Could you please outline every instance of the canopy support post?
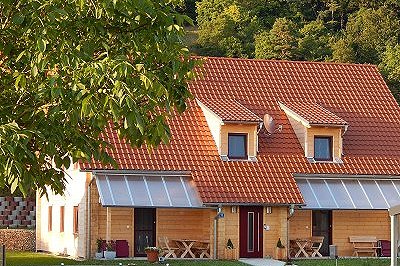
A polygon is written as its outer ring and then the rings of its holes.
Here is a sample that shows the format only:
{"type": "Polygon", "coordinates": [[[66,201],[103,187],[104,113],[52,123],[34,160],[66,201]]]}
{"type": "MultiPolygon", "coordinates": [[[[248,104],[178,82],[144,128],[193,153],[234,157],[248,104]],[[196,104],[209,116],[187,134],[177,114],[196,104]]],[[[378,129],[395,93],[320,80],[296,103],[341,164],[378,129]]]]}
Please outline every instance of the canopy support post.
{"type": "Polygon", "coordinates": [[[398,240],[398,222],[397,215],[390,215],[391,223],[391,266],[397,266],[397,258],[398,240]]]}
{"type": "Polygon", "coordinates": [[[108,206],[106,209],[106,221],[107,219],[106,224],[106,240],[109,241],[111,240],[111,210],[108,206]]]}

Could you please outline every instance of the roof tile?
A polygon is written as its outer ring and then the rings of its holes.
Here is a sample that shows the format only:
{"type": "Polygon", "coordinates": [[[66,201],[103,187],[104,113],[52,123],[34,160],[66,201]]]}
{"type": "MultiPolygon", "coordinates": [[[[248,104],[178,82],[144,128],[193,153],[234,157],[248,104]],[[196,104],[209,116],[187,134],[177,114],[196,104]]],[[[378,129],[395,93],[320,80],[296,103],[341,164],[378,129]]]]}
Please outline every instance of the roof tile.
{"type": "MultiPolygon", "coordinates": [[[[127,169],[182,170],[190,171],[204,203],[273,203],[277,204],[302,203],[303,199],[293,177],[293,173],[311,174],[322,173],[326,174],[367,175],[400,175],[400,109],[375,66],[367,65],[278,61],[218,58],[207,58],[199,71],[203,72],[189,87],[194,96],[201,101],[212,99],[233,99],[260,118],[267,113],[273,116],[277,124],[283,125],[283,131],[270,135],[261,130],[259,134],[259,151],[256,162],[223,162],[220,158],[215,144],[200,107],[192,100],[188,102],[189,109],[182,115],[176,115],[170,122],[172,137],[169,145],[161,145],[150,153],[143,147],[136,149],[132,148],[123,140],[119,140],[110,126],[103,137],[118,148],[110,152],[119,166],[127,169]],[[284,112],[279,108],[278,101],[285,103],[317,103],[348,123],[349,127],[343,138],[343,164],[325,163],[309,163],[304,156],[302,148],[284,112]]],[[[93,162],[80,165],[83,170],[112,168],[93,162]]],[[[325,122],[327,117],[318,112],[317,118],[325,122]]],[[[239,113],[236,108],[233,113],[236,117],[239,113]]]]}

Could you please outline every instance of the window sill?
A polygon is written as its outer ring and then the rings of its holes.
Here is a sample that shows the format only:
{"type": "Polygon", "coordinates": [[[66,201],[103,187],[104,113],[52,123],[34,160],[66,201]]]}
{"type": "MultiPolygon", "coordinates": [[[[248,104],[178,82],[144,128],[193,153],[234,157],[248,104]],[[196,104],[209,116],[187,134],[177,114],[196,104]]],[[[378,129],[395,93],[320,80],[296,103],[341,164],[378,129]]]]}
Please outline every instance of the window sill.
{"type": "Polygon", "coordinates": [[[319,163],[336,164],[343,164],[343,162],[341,158],[337,158],[336,156],[333,160],[316,160],[312,157],[307,157],[307,160],[311,163],[319,163]]]}
{"type": "Polygon", "coordinates": [[[250,156],[246,158],[230,158],[226,155],[222,155],[220,156],[222,161],[227,162],[233,162],[237,161],[244,162],[257,162],[257,160],[256,156],[250,156]]]}

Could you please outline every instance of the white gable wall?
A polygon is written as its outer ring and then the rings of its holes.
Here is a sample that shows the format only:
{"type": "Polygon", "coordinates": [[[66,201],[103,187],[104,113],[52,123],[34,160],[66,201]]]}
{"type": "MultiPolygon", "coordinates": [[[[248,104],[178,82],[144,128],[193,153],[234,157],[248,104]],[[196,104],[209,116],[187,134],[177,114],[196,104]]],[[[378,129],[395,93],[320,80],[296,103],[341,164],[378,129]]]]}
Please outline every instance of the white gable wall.
{"type": "Polygon", "coordinates": [[[37,250],[50,251],[48,252],[67,254],[76,257],[85,257],[86,251],[85,247],[87,234],[85,226],[86,208],[86,190],[88,179],[87,173],[81,172],[77,169],[70,168],[67,172],[70,177],[66,177],[68,183],[66,186],[65,196],[55,195],[48,189],[48,201],[45,196],[37,200],[37,233],[36,231],[37,238],[36,242],[37,250]],[[73,229],[73,216],[74,206],[79,206],[78,217],[78,234],[74,234],[73,229]],[[64,232],[60,232],[60,207],[64,205],[64,232]],[[49,206],[52,206],[52,232],[48,231],[48,212],[49,206]]]}

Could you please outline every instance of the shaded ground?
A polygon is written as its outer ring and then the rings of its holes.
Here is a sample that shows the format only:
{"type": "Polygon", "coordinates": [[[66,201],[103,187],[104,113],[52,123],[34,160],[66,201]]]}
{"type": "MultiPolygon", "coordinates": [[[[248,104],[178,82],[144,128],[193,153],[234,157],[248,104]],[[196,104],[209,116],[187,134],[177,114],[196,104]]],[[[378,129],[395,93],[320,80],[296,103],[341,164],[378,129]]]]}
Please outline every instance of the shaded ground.
{"type": "MultiPolygon", "coordinates": [[[[337,266],[389,266],[390,264],[390,259],[372,258],[370,259],[338,259],[338,261],[337,266]]],[[[336,266],[336,262],[335,260],[327,259],[314,259],[312,260],[298,260],[294,262],[296,265],[301,266],[336,266]]]]}
{"type": "MultiPolygon", "coordinates": [[[[150,264],[145,261],[131,260],[115,260],[111,261],[97,260],[93,260],[79,261],[73,260],[66,258],[55,256],[43,253],[21,252],[6,252],[6,260],[7,266],[35,266],[39,266],[61,265],[62,262],[65,265],[119,265],[120,262],[125,266],[129,264],[134,265],[140,266],[151,265],[158,265],[156,264],[150,264]]],[[[223,261],[194,261],[186,260],[176,261],[168,261],[165,262],[172,266],[182,266],[186,265],[205,266],[244,266],[245,264],[239,262],[223,261]]]]}

